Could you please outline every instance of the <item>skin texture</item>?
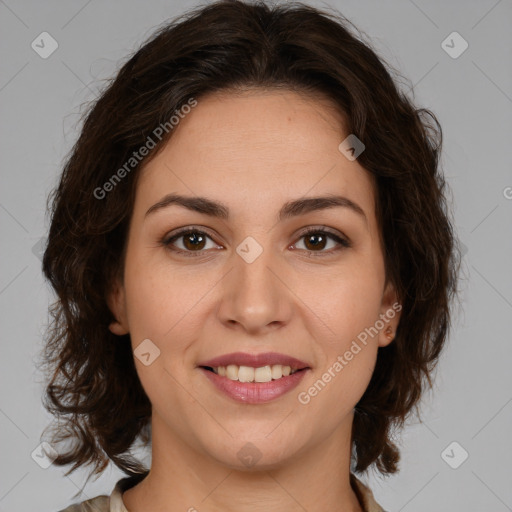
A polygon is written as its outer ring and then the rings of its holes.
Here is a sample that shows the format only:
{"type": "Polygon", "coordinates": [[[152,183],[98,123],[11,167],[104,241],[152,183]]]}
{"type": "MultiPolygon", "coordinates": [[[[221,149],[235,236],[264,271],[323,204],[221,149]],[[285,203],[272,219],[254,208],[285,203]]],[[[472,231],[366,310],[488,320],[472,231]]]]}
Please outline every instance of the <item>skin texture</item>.
{"type": "MultiPolygon", "coordinates": [[[[290,91],[250,90],[235,94],[216,93],[200,98],[196,107],[179,124],[166,146],[141,171],[129,233],[123,281],[112,292],[108,302],[117,320],[109,328],[118,335],[130,332],[133,349],[148,337],[160,350],[160,356],[148,367],[135,358],[139,378],[153,406],[152,423],[152,468],[145,480],[122,495],[129,512],[183,510],[236,511],[295,511],[301,506],[310,512],[325,510],[362,511],[349,482],[350,444],[353,410],[370,381],[379,348],[393,341],[382,330],[306,405],[300,404],[297,394],[308,389],[350,348],[352,341],[398,301],[392,286],[386,283],[381,240],[375,214],[373,182],[357,161],[349,161],[337,148],[347,134],[342,132],[343,120],[327,100],[290,91]],[[256,405],[237,403],[218,391],[197,367],[198,362],[235,351],[254,353],[281,352],[307,362],[311,368],[297,388],[272,402],[256,405]],[[367,219],[347,208],[337,206],[277,222],[277,213],[284,203],[297,198],[340,194],[360,205],[367,219]],[[230,209],[230,220],[218,219],[173,205],[145,216],[147,210],[169,193],[206,197],[223,203],[230,209]],[[193,226],[207,231],[208,237],[191,258],[174,252],[161,241],[181,228],[193,226]],[[328,228],[352,243],[347,249],[330,238],[317,249],[302,232],[309,226],[328,228]],[[264,250],[254,262],[248,263],[235,252],[238,245],[250,235],[264,250]],[[248,469],[236,454],[250,441],[262,456],[256,465],[248,469]]],[[[174,242],[175,249],[195,251],[183,236],[174,242]]],[[[398,312],[387,324],[395,332],[399,319],[398,312]]]]}

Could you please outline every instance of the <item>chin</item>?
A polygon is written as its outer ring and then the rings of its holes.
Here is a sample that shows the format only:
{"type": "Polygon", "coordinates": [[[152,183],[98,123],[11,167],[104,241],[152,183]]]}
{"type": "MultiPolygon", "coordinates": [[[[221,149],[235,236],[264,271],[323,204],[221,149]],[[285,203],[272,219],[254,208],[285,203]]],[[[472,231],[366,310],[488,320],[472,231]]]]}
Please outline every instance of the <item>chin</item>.
{"type": "Polygon", "coordinates": [[[271,440],[260,435],[253,438],[246,436],[242,439],[229,439],[227,446],[216,445],[210,452],[211,456],[221,464],[231,469],[239,471],[265,471],[278,469],[280,467],[287,465],[294,456],[299,451],[299,447],[286,444],[294,437],[287,437],[283,439],[275,438],[271,440]]]}

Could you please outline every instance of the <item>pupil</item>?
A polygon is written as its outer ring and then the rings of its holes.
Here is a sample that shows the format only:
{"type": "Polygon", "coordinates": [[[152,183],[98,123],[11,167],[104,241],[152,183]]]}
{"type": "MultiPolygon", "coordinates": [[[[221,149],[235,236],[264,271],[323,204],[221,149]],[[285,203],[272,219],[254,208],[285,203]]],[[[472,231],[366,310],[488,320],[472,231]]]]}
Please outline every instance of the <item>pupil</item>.
{"type": "Polygon", "coordinates": [[[185,238],[185,244],[188,249],[192,248],[193,249],[199,249],[203,248],[204,243],[204,237],[202,235],[195,233],[191,233],[186,237],[185,238]],[[199,242],[199,244],[203,243],[200,247],[196,242],[199,242]]]}
{"type": "Polygon", "coordinates": [[[307,239],[307,243],[310,243],[311,240],[317,240],[317,242],[314,242],[313,243],[313,248],[317,248],[319,247],[318,243],[317,243],[319,240],[321,245],[323,241],[324,242],[326,242],[322,239],[325,238],[321,235],[315,234],[311,234],[307,239]]]}
{"type": "MultiPolygon", "coordinates": [[[[204,238],[201,234],[195,233],[190,233],[185,239],[185,244],[189,250],[191,248],[199,249],[203,248],[204,244],[204,238]]],[[[323,248],[322,244],[326,244],[323,236],[318,234],[312,234],[307,237],[306,245],[310,245],[314,248],[312,249],[320,247],[323,248]]]]}

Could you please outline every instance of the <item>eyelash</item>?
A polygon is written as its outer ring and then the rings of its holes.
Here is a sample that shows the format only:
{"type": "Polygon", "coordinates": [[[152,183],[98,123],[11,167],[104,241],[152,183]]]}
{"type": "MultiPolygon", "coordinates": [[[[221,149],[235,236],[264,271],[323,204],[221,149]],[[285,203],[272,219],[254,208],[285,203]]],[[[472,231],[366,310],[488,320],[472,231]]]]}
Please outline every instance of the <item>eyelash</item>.
{"type": "MultiPolygon", "coordinates": [[[[310,255],[321,257],[328,256],[343,249],[351,247],[351,243],[346,239],[341,237],[334,233],[323,228],[312,227],[307,229],[300,235],[299,240],[311,234],[318,234],[325,235],[338,243],[340,247],[336,249],[327,251],[323,250],[319,251],[304,250],[310,255]]],[[[204,235],[211,239],[213,238],[206,232],[192,227],[188,227],[179,231],[170,237],[166,236],[161,242],[166,248],[172,251],[183,255],[187,257],[195,257],[202,256],[205,250],[193,251],[185,251],[180,249],[172,248],[172,244],[177,240],[188,234],[197,234],[204,235]]]]}

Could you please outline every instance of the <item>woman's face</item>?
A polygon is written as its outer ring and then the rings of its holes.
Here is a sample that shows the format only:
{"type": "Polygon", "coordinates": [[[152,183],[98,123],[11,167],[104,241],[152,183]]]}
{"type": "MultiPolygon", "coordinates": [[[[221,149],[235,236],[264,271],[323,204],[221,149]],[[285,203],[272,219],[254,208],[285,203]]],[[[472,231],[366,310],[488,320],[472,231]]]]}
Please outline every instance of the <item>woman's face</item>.
{"type": "Polygon", "coordinates": [[[384,332],[389,325],[395,332],[399,317],[393,288],[385,285],[385,273],[370,176],[355,160],[350,160],[337,148],[349,133],[342,133],[342,119],[325,101],[288,92],[254,90],[240,94],[214,94],[199,99],[196,107],[180,121],[166,147],[141,170],[127,244],[124,281],[112,294],[109,303],[118,321],[110,326],[116,334],[130,333],[138,375],[153,407],[153,441],[176,443],[225,466],[243,468],[255,462],[266,468],[301,457],[328,440],[349,440],[354,408],[368,386],[379,347],[392,341],[384,332]],[[172,196],[182,196],[188,205],[172,200],[172,196]],[[336,196],[338,204],[325,201],[336,196]],[[205,368],[210,363],[217,373],[205,368]],[[211,361],[226,355],[225,361],[211,361]]]}

